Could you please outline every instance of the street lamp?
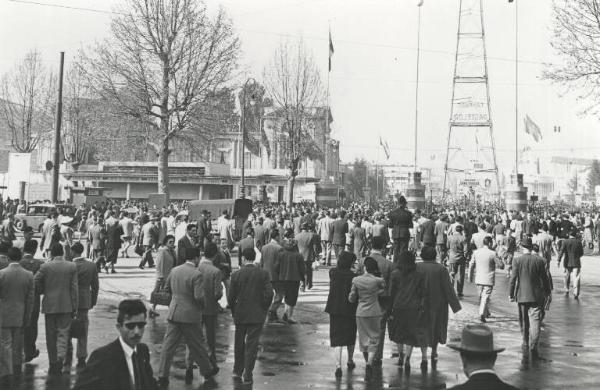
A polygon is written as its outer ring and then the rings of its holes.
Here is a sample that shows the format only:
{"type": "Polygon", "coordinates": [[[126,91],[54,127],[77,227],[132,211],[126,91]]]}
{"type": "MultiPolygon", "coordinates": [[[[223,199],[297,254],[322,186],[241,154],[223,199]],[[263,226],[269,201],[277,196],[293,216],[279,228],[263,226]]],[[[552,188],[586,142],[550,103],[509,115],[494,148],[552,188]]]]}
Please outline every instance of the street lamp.
{"type": "MultiPolygon", "coordinates": [[[[241,164],[241,173],[240,194],[240,198],[245,198],[245,146],[246,138],[245,117],[246,91],[249,85],[255,86],[258,84],[254,78],[248,78],[243,87],[242,92],[242,98],[240,102],[240,132],[242,136],[241,164]]],[[[253,106],[256,104],[256,99],[254,93],[250,97],[250,105],[253,106]]]]}

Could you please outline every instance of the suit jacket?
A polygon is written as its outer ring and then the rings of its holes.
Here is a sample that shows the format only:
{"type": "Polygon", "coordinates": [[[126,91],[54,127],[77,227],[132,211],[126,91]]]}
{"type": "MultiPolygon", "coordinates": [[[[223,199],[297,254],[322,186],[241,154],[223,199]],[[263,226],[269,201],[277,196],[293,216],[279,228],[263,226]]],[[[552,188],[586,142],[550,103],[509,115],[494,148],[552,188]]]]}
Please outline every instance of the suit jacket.
{"type": "Polygon", "coordinates": [[[541,306],[547,297],[551,292],[550,282],[545,267],[545,262],[541,257],[530,254],[525,254],[514,260],[512,275],[510,281],[509,292],[510,298],[515,298],[518,303],[536,303],[541,306]]]}
{"type": "Polygon", "coordinates": [[[435,226],[435,222],[431,220],[427,220],[427,221],[423,223],[420,227],[420,240],[424,245],[429,246],[434,246],[436,243],[435,226]]]}
{"type": "Polygon", "coordinates": [[[83,257],[80,257],[73,260],[77,270],[78,290],[78,302],[79,300],[78,309],[91,309],[96,305],[98,296],[99,286],[98,271],[95,264],[83,257]]]}
{"type": "Polygon", "coordinates": [[[348,300],[352,285],[352,280],[358,275],[350,270],[335,268],[331,268],[329,271],[330,282],[328,296],[325,311],[331,315],[336,315],[350,317],[354,318],[356,313],[357,306],[357,302],[352,303],[348,300]]]}
{"type": "MultiPolygon", "coordinates": [[[[78,376],[73,390],[136,390],[134,389],[127,365],[124,351],[118,338],[113,342],[93,351],[88,359],[87,366],[78,376]]],[[[150,359],[148,347],[144,344],[140,343],[136,347],[140,371],[141,388],[145,390],[156,390],[157,386],[150,363],[150,359]]]]}
{"type": "Polygon", "coordinates": [[[21,267],[20,263],[12,263],[7,267],[0,271],[0,291],[1,309],[2,327],[22,327],[30,323],[34,301],[34,295],[33,274],[21,267]]]}
{"type": "Polygon", "coordinates": [[[303,257],[296,249],[295,243],[284,243],[284,249],[281,253],[277,266],[278,274],[278,281],[300,281],[304,280],[305,270],[305,265],[303,257]]]}
{"type": "Polygon", "coordinates": [[[517,390],[519,389],[500,380],[496,374],[490,373],[476,373],[470,377],[467,382],[453,387],[449,390],[479,390],[483,389],[488,390],[517,390]]]}
{"type": "Polygon", "coordinates": [[[271,282],[278,281],[279,277],[278,266],[283,250],[282,246],[275,242],[271,242],[264,246],[261,251],[261,255],[260,266],[269,273],[270,280],[271,282]]]}
{"type": "Polygon", "coordinates": [[[497,256],[496,252],[487,247],[483,247],[473,252],[473,260],[470,265],[469,274],[470,276],[474,269],[475,273],[475,283],[479,285],[494,286],[495,284],[495,275],[496,263],[501,264],[497,256]]]}
{"type": "Polygon", "coordinates": [[[409,229],[413,227],[413,217],[412,213],[404,208],[400,208],[400,207],[390,212],[389,216],[392,227],[392,237],[395,239],[401,238],[404,239],[410,239],[410,233],[409,229]]]}
{"type": "Polygon", "coordinates": [[[303,231],[296,235],[296,239],[299,252],[302,256],[305,262],[313,262],[316,258],[317,255],[315,249],[320,244],[319,240],[319,236],[311,232],[303,231]]]}
{"type": "Polygon", "coordinates": [[[240,258],[242,254],[244,249],[253,249],[254,251],[255,246],[255,242],[253,237],[245,237],[244,239],[240,240],[238,250],[238,255],[240,258]]]}
{"type": "Polygon", "coordinates": [[[101,225],[96,224],[89,230],[89,235],[90,243],[93,249],[98,250],[105,249],[106,229],[101,225]]]}
{"type": "Polygon", "coordinates": [[[157,279],[159,278],[166,279],[170,273],[173,267],[176,266],[176,261],[175,252],[167,247],[163,245],[158,251],[156,259],[156,273],[157,279]]]}
{"type": "Polygon", "coordinates": [[[448,263],[456,263],[463,264],[466,260],[466,255],[468,251],[468,246],[465,237],[461,234],[453,234],[447,237],[447,248],[449,249],[448,258],[448,263]]]}
{"type": "Polygon", "coordinates": [[[228,301],[235,324],[263,324],[264,322],[273,297],[273,289],[270,281],[269,274],[266,270],[257,267],[253,264],[245,264],[236,272],[232,273],[230,287],[228,293],[228,301]]]}
{"type": "Polygon", "coordinates": [[[115,220],[116,222],[112,224],[107,224],[106,231],[106,244],[107,252],[109,253],[118,251],[120,248],[122,243],[121,238],[123,236],[124,232],[120,224],[115,220]]]}
{"type": "Polygon", "coordinates": [[[185,257],[186,255],[186,251],[188,248],[192,248],[196,247],[196,244],[192,242],[188,236],[187,235],[187,234],[177,242],[177,264],[175,265],[180,265],[185,263],[186,261],[185,257]]]}
{"type": "Polygon", "coordinates": [[[328,216],[325,217],[318,221],[318,227],[317,231],[320,235],[322,241],[331,241],[332,237],[331,236],[331,231],[334,220],[332,219],[328,216]]]}
{"type": "Polygon", "coordinates": [[[560,253],[558,259],[559,263],[564,256],[564,267],[581,268],[581,256],[583,256],[583,249],[582,242],[578,239],[574,238],[570,238],[563,241],[560,253]]]}
{"type": "Polygon", "coordinates": [[[254,228],[254,239],[255,245],[258,250],[261,250],[264,245],[266,244],[267,240],[267,236],[268,232],[266,228],[262,225],[257,224],[254,228]]]}
{"type": "Polygon", "coordinates": [[[58,242],[58,240],[53,239],[53,235],[55,228],[57,225],[57,221],[53,219],[46,219],[43,224],[42,229],[42,237],[40,245],[41,249],[44,250],[50,249],[52,244],[58,242]]]}
{"type": "Polygon", "coordinates": [[[352,280],[352,285],[348,300],[352,303],[358,302],[356,317],[375,317],[383,315],[383,311],[378,299],[380,295],[383,295],[386,291],[385,283],[383,279],[367,273],[363,274],[363,275],[356,277],[352,280]]]}
{"type": "Polygon", "coordinates": [[[156,230],[152,221],[145,223],[141,228],[141,232],[140,241],[142,245],[149,246],[154,245],[157,241],[158,236],[157,238],[156,230]]]}
{"type": "Polygon", "coordinates": [[[165,284],[168,291],[172,291],[172,299],[169,308],[167,319],[175,322],[188,323],[200,323],[202,319],[202,314],[204,307],[204,297],[203,280],[201,272],[197,270],[193,264],[187,262],[174,268],[168,276],[165,284]]]}
{"type": "Polygon", "coordinates": [[[40,295],[44,295],[42,302],[42,313],[46,314],[65,313],[70,313],[75,312],[78,308],[78,299],[79,295],[78,286],[77,269],[74,263],[66,261],[60,257],[56,257],[42,265],[34,278],[35,286],[36,290],[40,295]]]}
{"type": "Polygon", "coordinates": [[[202,259],[197,268],[202,275],[202,283],[204,290],[204,305],[203,314],[216,316],[219,312],[219,304],[218,302],[221,298],[223,294],[223,288],[222,281],[223,279],[221,271],[213,265],[212,261],[207,259],[202,259]]]}
{"type": "Polygon", "coordinates": [[[345,245],[346,239],[346,234],[349,230],[347,221],[344,219],[337,219],[332,223],[331,228],[331,240],[333,244],[338,245],[345,245]]]}

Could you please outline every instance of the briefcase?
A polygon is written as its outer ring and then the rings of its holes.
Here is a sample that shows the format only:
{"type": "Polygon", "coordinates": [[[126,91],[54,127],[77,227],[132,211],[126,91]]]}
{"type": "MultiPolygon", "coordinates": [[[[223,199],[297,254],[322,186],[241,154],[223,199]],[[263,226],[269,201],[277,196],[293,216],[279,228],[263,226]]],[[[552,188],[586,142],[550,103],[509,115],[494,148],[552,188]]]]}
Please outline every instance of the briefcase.
{"type": "Polygon", "coordinates": [[[151,294],[150,302],[153,304],[165,306],[169,306],[171,301],[172,295],[164,289],[163,288],[159,288],[154,290],[151,294]]]}
{"type": "Polygon", "coordinates": [[[70,337],[74,339],[76,339],[81,338],[85,336],[85,328],[83,320],[77,317],[76,317],[72,320],[70,330],[70,337]]]}
{"type": "Polygon", "coordinates": [[[137,255],[142,256],[144,253],[144,249],[143,245],[137,244],[135,247],[134,251],[137,255]]]}

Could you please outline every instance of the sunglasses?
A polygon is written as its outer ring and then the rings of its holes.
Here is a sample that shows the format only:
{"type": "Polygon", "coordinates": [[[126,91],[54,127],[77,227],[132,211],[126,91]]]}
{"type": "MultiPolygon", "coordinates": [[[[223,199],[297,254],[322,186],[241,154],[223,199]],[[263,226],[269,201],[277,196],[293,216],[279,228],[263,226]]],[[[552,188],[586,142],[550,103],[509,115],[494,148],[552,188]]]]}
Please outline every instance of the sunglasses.
{"type": "Polygon", "coordinates": [[[135,326],[136,327],[140,329],[146,328],[145,327],[147,323],[145,322],[132,322],[123,324],[128,330],[134,330],[135,326]]]}

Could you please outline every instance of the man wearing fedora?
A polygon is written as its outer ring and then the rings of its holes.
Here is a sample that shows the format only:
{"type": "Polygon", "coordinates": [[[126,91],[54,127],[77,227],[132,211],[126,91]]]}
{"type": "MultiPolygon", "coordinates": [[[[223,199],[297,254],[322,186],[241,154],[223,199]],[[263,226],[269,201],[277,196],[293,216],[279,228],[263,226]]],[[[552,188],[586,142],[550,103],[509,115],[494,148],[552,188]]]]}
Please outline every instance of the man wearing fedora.
{"type": "Polygon", "coordinates": [[[495,361],[498,353],[504,351],[504,348],[498,348],[494,343],[493,333],[490,328],[485,325],[479,324],[470,324],[463,327],[461,342],[460,344],[449,344],[449,347],[460,352],[464,373],[469,378],[467,382],[453,387],[449,390],[478,390],[482,389],[491,390],[517,390],[517,388],[502,381],[496,374],[494,370],[495,361]]]}
{"type": "Polygon", "coordinates": [[[523,363],[528,365],[528,359],[530,350],[533,358],[539,358],[538,345],[540,330],[541,320],[543,316],[546,299],[551,293],[551,289],[545,262],[542,258],[531,253],[531,250],[533,246],[531,238],[525,237],[521,243],[523,250],[523,255],[515,260],[513,266],[513,272],[510,279],[509,294],[511,301],[518,303],[519,313],[519,319],[523,340],[522,344],[523,358],[523,363]]]}

